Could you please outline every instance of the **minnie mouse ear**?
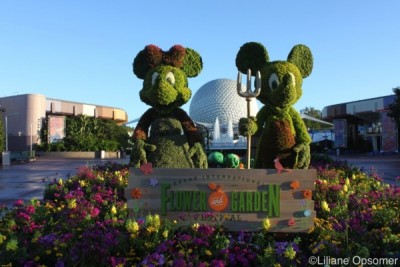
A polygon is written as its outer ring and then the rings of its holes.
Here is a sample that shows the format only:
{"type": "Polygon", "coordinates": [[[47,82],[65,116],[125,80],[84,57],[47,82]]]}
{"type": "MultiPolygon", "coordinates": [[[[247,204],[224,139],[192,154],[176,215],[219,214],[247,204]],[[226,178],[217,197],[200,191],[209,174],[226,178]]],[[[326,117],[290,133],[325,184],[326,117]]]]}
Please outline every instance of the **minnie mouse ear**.
{"type": "Polygon", "coordinates": [[[171,47],[169,51],[165,52],[163,52],[163,64],[168,65],[170,65],[179,68],[182,66],[186,51],[184,47],[180,45],[173,45],[175,46],[171,47]]]}
{"type": "Polygon", "coordinates": [[[183,65],[181,68],[186,74],[189,77],[196,77],[201,71],[203,67],[203,63],[200,54],[196,51],[190,48],[186,48],[186,53],[184,58],[183,65]]]}
{"type": "Polygon", "coordinates": [[[144,79],[147,72],[151,69],[157,66],[162,62],[163,58],[163,53],[161,49],[157,46],[155,45],[147,45],[143,50],[138,53],[134,60],[132,65],[133,67],[133,71],[136,76],[141,79],[144,79]]]}

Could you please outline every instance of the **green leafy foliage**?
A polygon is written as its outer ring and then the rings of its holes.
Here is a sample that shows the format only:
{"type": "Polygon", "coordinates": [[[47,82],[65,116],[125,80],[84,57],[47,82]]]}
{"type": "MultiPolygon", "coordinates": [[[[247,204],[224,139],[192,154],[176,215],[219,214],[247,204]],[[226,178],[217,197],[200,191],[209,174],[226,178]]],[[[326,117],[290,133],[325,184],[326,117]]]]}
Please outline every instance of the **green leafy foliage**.
{"type": "MultiPolygon", "coordinates": [[[[125,126],[120,126],[114,121],[110,120],[106,120],[90,117],[83,115],[78,115],[80,116],[67,117],[66,122],[66,137],[54,143],[47,143],[46,132],[45,130],[42,134],[43,137],[41,146],[38,147],[39,150],[52,151],[98,151],[102,150],[107,151],[118,151],[129,147],[128,140],[129,142],[128,128],[125,126]]],[[[47,128],[45,124],[43,128],[47,128]]]]}

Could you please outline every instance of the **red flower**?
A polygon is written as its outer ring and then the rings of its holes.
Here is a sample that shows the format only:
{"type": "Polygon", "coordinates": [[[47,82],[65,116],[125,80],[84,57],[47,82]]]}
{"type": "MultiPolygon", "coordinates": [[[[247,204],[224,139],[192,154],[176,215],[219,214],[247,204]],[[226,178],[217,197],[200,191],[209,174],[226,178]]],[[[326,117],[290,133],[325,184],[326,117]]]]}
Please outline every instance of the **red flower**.
{"type": "Polygon", "coordinates": [[[295,224],[295,220],[296,219],[293,218],[289,219],[288,224],[288,226],[294,226],[295,224]]]}
{"type": "Polygon", "coordinates": [[[146,175],[153,172],[152,167],[152,163],[145,163],[140,166],[140,170],[146,175]]]}
{"type": "Polygon", "coordinates": [[[142,197],[142,192],[139,190],[141,189],[135,188],[134,187],[131,191],[131,197],[134,199],[138,199],[142,197]]]}

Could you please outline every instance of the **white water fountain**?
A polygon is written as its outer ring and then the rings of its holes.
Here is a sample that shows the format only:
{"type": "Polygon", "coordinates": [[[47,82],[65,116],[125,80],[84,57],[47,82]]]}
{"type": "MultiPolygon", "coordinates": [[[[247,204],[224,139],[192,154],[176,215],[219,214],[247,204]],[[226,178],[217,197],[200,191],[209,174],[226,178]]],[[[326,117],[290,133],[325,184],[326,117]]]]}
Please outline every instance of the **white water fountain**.
{"type": "Polygon", "coordinates": [[[230,119],[229,118],[227,132],[227,137],[226,135],[227,142],[228,142],[232,143],[234,139],[233,126],[232,120],[230,119]]]}
{"type": "Polygon", "coordinates": [[[217,117],[214,124],[212,138],[213,136],[213,143],[217,143],[221,141],[220,132],[220,128],[219,121],[218,117],[217,117]]]}

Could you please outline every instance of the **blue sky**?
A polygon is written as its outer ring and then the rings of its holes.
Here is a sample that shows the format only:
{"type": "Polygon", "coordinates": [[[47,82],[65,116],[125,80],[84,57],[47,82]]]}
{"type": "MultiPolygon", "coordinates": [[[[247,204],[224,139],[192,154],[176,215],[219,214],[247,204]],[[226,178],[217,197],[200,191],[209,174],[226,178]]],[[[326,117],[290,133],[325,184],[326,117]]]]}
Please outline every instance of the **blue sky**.
{"type": "MultiPolygon", "coordinates": [[[[92,1],[24,1],[0,0],[0,97],[30,93],[42,94],[52,98],[116,107],[126,110],[130,120],[140,117],[149,108],[138,99],[142,81],[133,74],[131,64],[137,53],[149,44],[154,44],[165,50],[177,43],[194,49],[201,54],[204,65],[203,71],[196,77],[188,80],[193,93],[208,81],[219,78],[236,79],[235,57],[240,46],[249,41],[260,42],[266,46],[271,60],[285,60],[292,47],[300,43],[309,46],[314,56],[314,69],[310,76],[303,81],[303,96],[294,106],[299,110],[309,106],[320,110],[329,105],[392,94],[392,88],[400,86],[400,22],[399,18],[400,0],[374,1],[358,0],[314,1],[308,0],[273,1],[261,0],[241,2],[232,0],[205,1],[139,1],[129,0],[107,1],[102,0],[92,1]]],[[[189,110],[190,101],[183,108],[189,110]]]]}

